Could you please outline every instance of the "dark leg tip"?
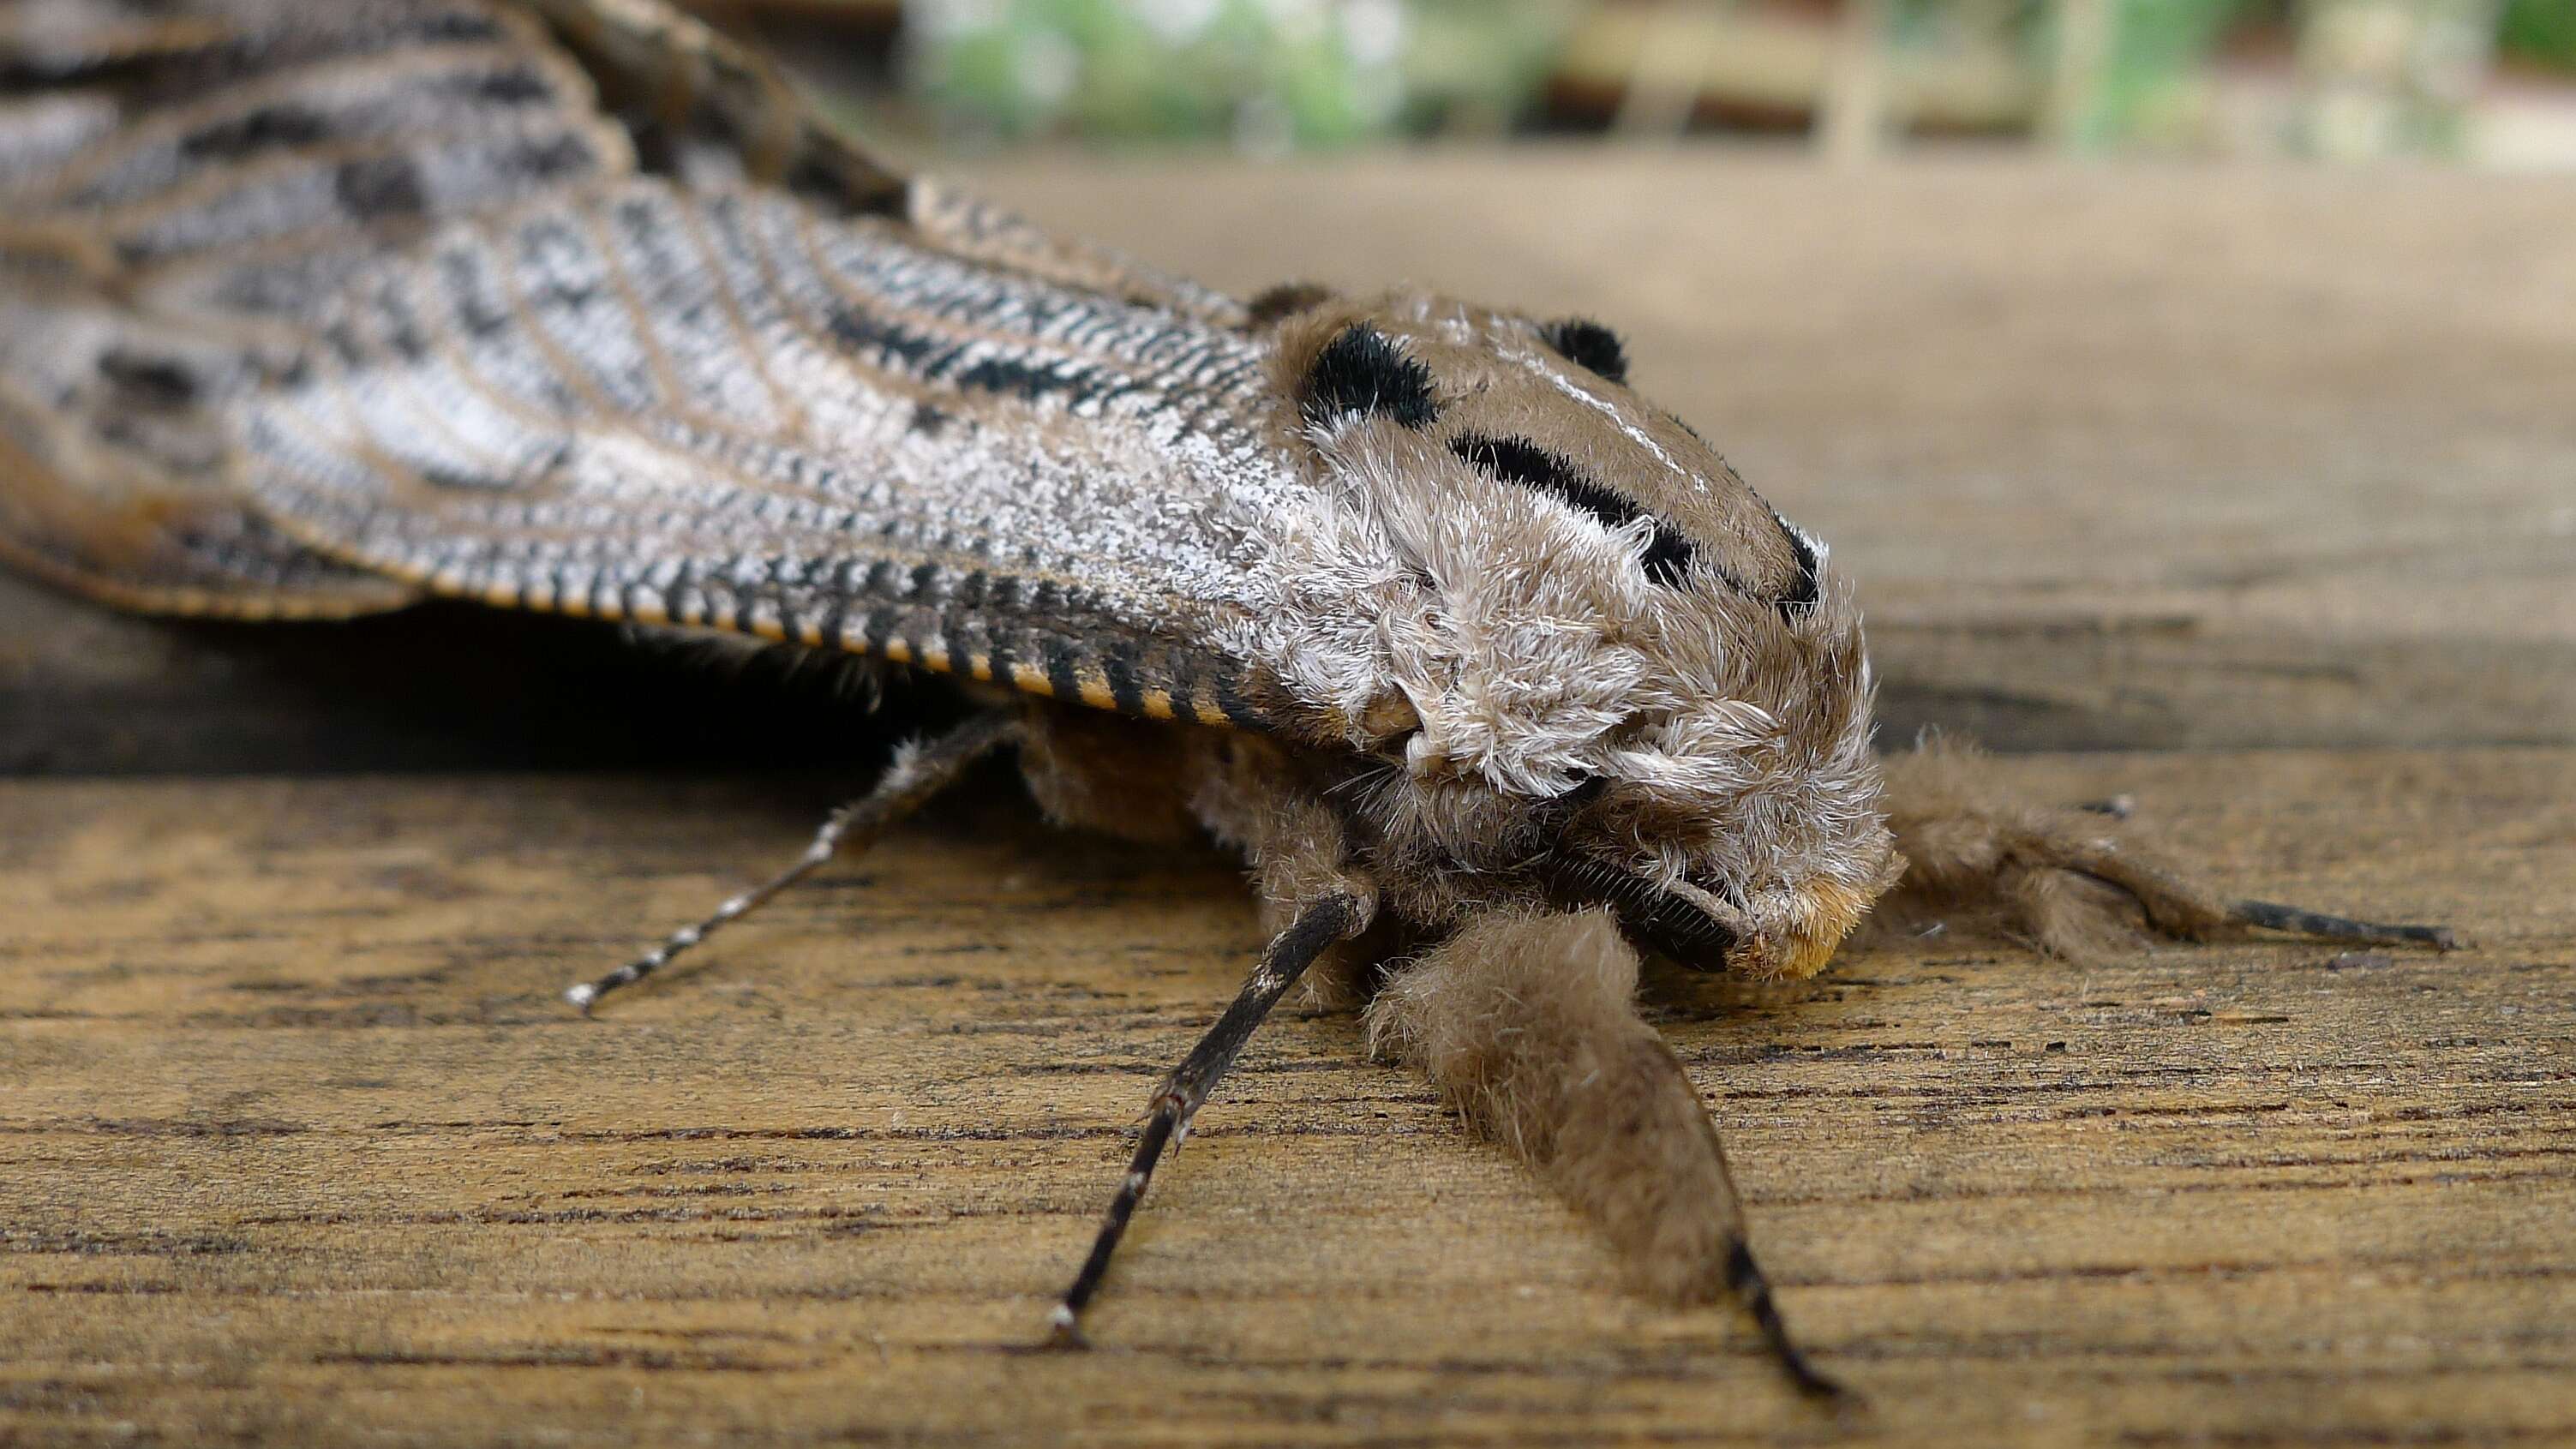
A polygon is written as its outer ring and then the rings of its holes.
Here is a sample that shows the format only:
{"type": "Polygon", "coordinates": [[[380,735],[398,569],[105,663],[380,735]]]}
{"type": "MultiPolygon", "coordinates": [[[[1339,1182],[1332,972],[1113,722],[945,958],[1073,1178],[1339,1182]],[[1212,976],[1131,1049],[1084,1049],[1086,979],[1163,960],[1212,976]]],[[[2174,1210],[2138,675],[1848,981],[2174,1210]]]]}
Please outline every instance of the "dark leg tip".
{"type": "Polygon", "coordinates": [[[2420,945],[2444,952],[2467,948],[2470,943],[2449,926],[2380,923],[2328,915],[2270,902],[2241,900],[2229,912],[2234,921],[2247,925],[2298,935],[2381,944],[2420,945]]]}
{"type": "Polygon", "coordinates": [[[1812,1401],[1833,1406],[1842,1411],[1861,1408],[1865,1402],[1860,1395],[1833,1378],[1817,1371],[1803,1362],[1786,1366],[1795,1387],[1802,1396],[1812,1401]]]}

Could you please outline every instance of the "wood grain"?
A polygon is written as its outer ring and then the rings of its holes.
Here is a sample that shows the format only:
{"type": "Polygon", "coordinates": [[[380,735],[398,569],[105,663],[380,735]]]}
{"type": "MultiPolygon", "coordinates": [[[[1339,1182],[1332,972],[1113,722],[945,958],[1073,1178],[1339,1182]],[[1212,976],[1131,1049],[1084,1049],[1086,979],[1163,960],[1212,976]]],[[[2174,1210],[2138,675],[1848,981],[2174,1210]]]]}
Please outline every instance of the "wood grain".
{"type": "Polygon", "coordinates": [[[1098,1311],[1094,1354],[1031,1353],[1157,1074],[1217,1010],[1258,942],[1231,868],[1037,831],[1001,784],[780,906],[668,982],[580,1021],[552,993],[787,852],[838,782],[479,778],[0,783],[0,1439],[609,1444],[823,1437],[865,1442],[1320,1443],[1688,1442],[2563,1443],[2576,1433],[2576,901],[2576,751],[2049,757],[2014,766],[2032,788],[2068,798],[2129,789],[2175,844],[2256,894],[2461,923],[2481,946],[2449,958],[2273,943],[2163,949],[2079,971],[2004,946],[1942,939],[1856,955],[1811,992],[1753,1005],[1683,999],[1666,1021],[1730,1137],[1787,1310],[1825,1361],[1869,1392],[1873,1410],[1838,1426],[1784,1393],[1732,1314],[1659,1312],[1622,1294],[1601,1245],[1491,1148],[1468,1140],[1414,1077],[1368,1063],[1348,1016],[1295,1011],[1273,1025],[1157,1190],[1098,1311]]]}

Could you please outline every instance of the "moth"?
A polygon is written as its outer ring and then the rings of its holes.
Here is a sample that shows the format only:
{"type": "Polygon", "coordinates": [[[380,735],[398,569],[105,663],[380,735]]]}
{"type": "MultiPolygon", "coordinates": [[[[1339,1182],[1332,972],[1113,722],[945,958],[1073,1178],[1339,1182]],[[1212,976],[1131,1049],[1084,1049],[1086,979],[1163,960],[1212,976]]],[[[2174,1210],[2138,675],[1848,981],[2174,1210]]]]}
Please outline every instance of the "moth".
{"type": "Polygon", "coordinates": [[[1054,822],[1149,839],[1208,833],[1242,851],[1273,937],[1233,1002],[1155,1092],[1130,1165],[1052,1323],[1069,1345],[1152,1175],[1271,1009],[1295,987],[1361,1008],[1372,1050],[1422,1070],[1473,1126],[1521,1155],[1620,1246],[1644,1290],[1670,1303],[1739,1302],[1795,1385],[1833,1392],[1790,1339],[1754,1255],[1716,1131],[1681,1063],[1636,1008],[1643,955],[1766,981],[1810,977],[1883,896],[1982,916],[2061,954],[2103,949],[2136,923],[2178,937],[2254,928],[2448,948],[2451,935],[2230,900],[2122,842],[2114,822],[1998,797],[1960,752],[1873,753],[1871,671],[1849,581],[1696,433],[1631,387],[1621,341],[1601,324],[1476,304],[1405,285],[1359,296],[1292,284],[1240,301],[1040,228],[934,180],[903,177],[844,140],[761,60],[657,0],[15,0],[0,9],[0,553],[21,570],[133,611],[283,620],[350,618],[441,595],[682,633],[735,635],[949,679],[973,707],[962,724],[908,750],[785,871],[570,997],[587,1011],[833,857],[865,846],[984,757],[1008,752],[1054,822]]]}

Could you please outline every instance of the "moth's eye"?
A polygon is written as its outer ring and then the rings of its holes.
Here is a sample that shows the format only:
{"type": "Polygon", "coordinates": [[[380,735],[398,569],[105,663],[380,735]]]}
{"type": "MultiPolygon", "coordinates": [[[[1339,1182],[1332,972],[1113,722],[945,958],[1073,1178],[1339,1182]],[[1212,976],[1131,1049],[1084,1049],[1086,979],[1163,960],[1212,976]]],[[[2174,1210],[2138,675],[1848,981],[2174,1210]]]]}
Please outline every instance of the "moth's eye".
{"type": "Polygon", "coordinates": [[[1568,318],[1542,324],[1538,331],[1549,346],[1568,359],[1610,381],[1625,383],[1628,363],[1621,339],[1607,327],[1588,319],[1568,318]]]}
{"type": "Polygon", "coordinates": [[[1420,430],[1436,419],[1431,373],[1424,363],[1401,352],[1387,336],[1363,322],[1342,329],[1317,355],[1300,388],[1300,411],[1309,425],[1321,427],[1349,416],[1383,415],[1409,429],[1420,430]]]}
{"type": "Polygon", "coordinates": [[[1653,534],[1642,559],[1649,578],[1668,586],[1678,586],[1696,550],[1691,540],[1666,521],[1651,516],[1631,499],[1586,477],[1576,464],[1525,439],[1462,433],[1451,440],[1451,449],[1459,458],[1493,477],[1546,492],[1616,530],[1643,518],[1650,518],[1653,534]]]}

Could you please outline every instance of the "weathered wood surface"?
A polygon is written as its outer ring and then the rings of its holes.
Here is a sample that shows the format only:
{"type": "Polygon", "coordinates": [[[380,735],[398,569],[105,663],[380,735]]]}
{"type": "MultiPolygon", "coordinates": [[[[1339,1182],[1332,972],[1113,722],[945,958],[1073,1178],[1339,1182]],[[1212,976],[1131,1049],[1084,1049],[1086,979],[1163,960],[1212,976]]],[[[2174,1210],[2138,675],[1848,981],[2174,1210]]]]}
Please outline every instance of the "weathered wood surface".
{"type": "Polygon", "coordinates": [[[585,1023],[552,993],[793,846],[831,782],[493,778],[0,783],[0,1440],[634,1444],[826,1436],[858,1442],[1337,1443],[1676,1442],[2550,1444],[2576,1439],[2576,818],[2576,751],[2048,757],[2015,766],[2033,788],[2068,798],[2131,789],[2177,845],[2261,894],[2462,922],[2481,946],[2449,959],[2284,943],[2161,950],[2083,971],[1952,940],[1855,955],[1817,989],[1755,1007],[1676,1009],[1667,1023],[1729,1135],[1792,1320],[1875,1407],[1840,1427],[1785,1392],[1732,1313],[1658,1311],[1621,1294],[1605,1251],[1493,1149],[1466,1140],[1415,1078],[1366,1063],[1350,1017],[1293,1012],[1274,1026],[1156,1190],[1078,1357],[1028,1351],[1115,1175],[1149,1085],[1229,994],[1257,939],[1229,868],[1032,833],[999,790],[783,903],[691,969],[585,1023]]]}
{"type": "MultiPolygon", "coordinates": [[[[1589,312],[1630,334],[1639,384],[1719,442],[1762,490],[1829,541],[1862,583],[1894,733],[1938,721],[2020,749],[2576,742],[2576,249],[2564,245],[2576,208],[2553,178],[2203,170],[2084,171],[1997,161],[1830,174],[1786,156],[1540,150],[1419,156],[1281,167],[1191,161],[1116,168],[1062,159],[988,174],[987,187],[1049,223],[1242,291],[1298,275],[1358,289],[1406,276],[1542,313],[1589,312]]],[[[742,736],[740,696],[717,708],[595,646],[596,631],[478,626],[463,612],[301,634],[154,627],[73,614],[26,589],[0,585],[0,770],[402,768],[473,761],[538,765],[699,757],[742,736]],[[497,672],[529,705],[498,713],[462,706],[497,672]]]]}

